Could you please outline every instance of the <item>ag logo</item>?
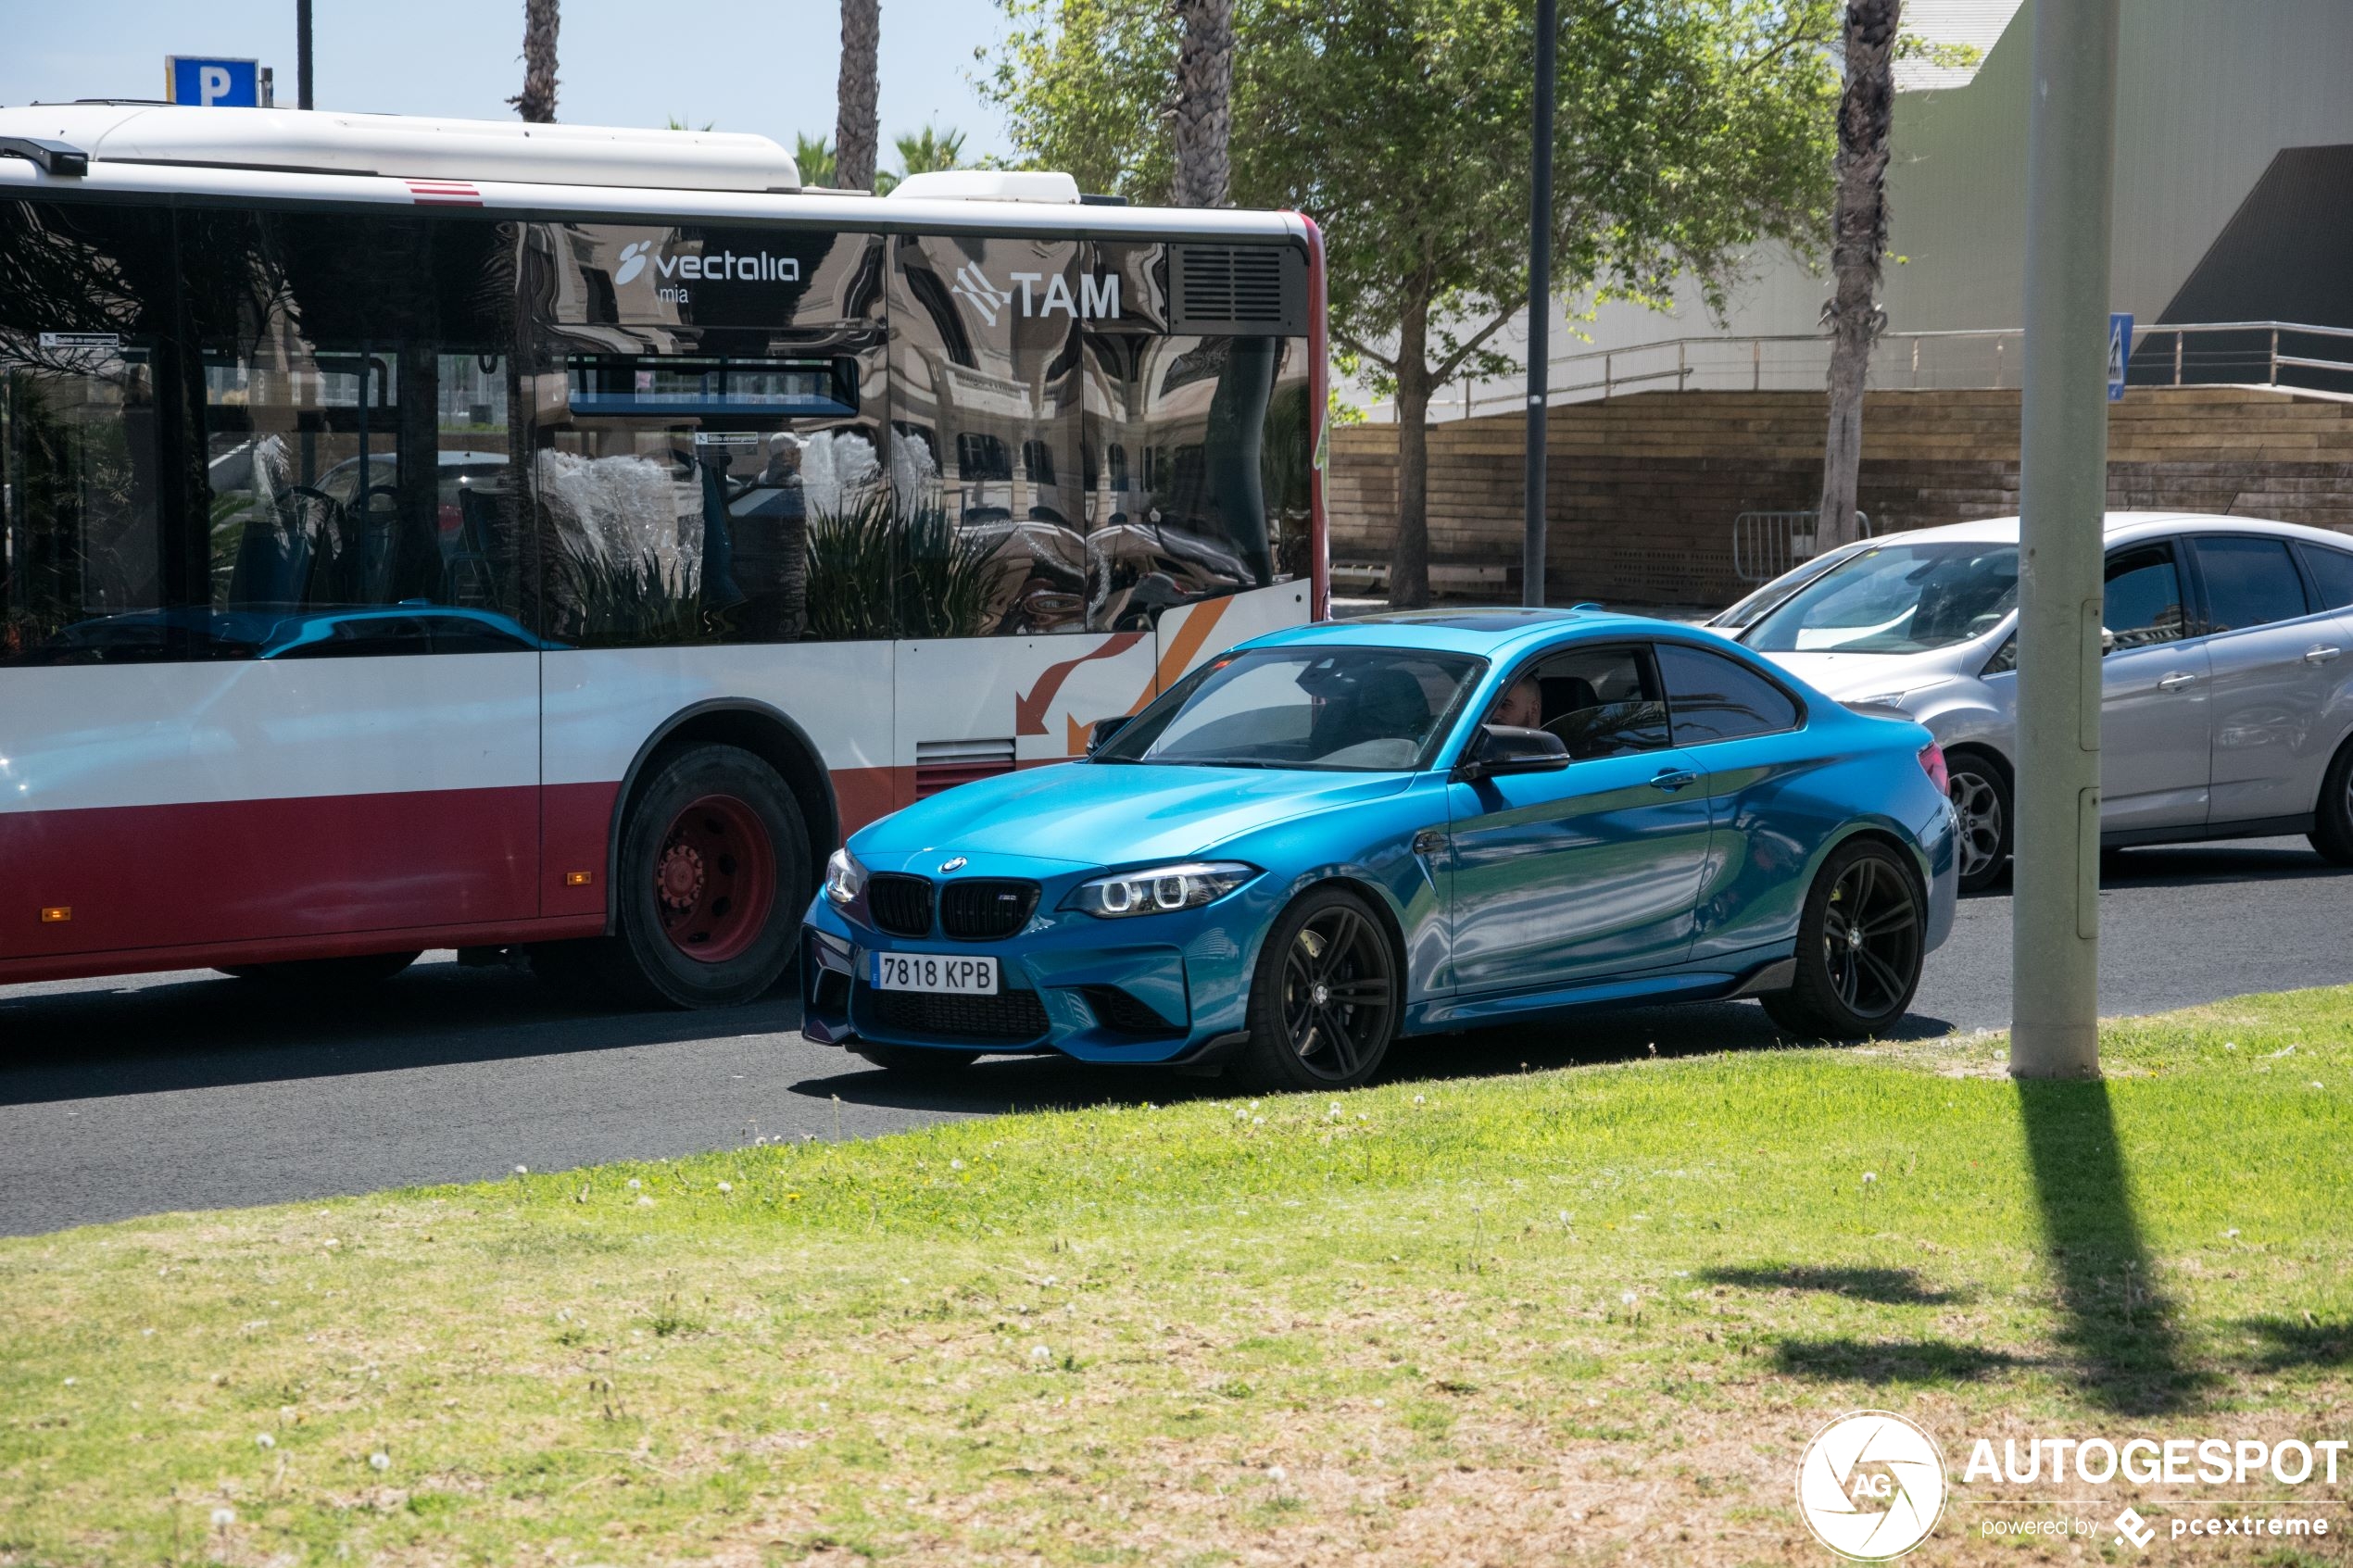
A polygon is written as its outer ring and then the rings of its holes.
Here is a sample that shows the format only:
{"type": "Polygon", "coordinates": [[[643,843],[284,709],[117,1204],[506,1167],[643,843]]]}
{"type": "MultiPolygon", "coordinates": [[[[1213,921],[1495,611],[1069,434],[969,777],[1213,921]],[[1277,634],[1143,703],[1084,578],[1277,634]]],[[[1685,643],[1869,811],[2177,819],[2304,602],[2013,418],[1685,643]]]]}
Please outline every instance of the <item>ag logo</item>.
{"type": "Polygon", "coordinates": [[[613,279],[615,286],[626,285],[644,270],[651,242],[639,240],[623,247],[613,279]]]}
{"type": "Polygon", "coordinates": [[[1946,1485],[1941,1451],[1925,1430],[1900,1415],[1866,1410],[1842,1416],[1820,1430],[1809,1444],[1801,1461],[1797,1493],[1801,1512],[1818,1540],[1843,1557],[1867,1562],[1887,1561],[1909,1551],[1932,1533],[1945,1501],[1946,1485]]]}

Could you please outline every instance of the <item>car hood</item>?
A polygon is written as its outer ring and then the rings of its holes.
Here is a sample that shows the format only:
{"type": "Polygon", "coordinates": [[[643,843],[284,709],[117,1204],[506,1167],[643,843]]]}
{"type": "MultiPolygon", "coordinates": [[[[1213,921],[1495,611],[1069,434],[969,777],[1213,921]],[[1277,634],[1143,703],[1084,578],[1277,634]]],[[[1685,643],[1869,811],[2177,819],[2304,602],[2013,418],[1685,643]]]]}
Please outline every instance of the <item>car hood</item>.
{"type": "Polygon", "coordinates": [[[979,781],[936,795],[858,832],[850,847],[870,868],[893,858],[934,851],[988,858],[1014,857],[1073,865],[1125,865],[1195,856],[1247,833],[1304,814],[1393,796],[1407,787],[1413,775],[1126,764],[1065,763],[979,781]]]}
{"type": "Polygon", "coordinates": [[[1795,651],[1761,653],[1762,657],[1831,699],[1839,701],[1925,685],[1951,673],[1937,654],[1902,655],[1795,651]]]}

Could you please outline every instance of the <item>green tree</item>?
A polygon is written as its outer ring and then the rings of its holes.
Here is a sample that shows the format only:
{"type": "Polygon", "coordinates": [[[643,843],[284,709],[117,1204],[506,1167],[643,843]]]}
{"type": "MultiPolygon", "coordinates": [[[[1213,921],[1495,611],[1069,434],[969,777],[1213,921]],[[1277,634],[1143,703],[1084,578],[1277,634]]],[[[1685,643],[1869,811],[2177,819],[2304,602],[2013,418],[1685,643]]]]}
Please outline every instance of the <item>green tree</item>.
{"type": "Polygon", "coordinates": [[[898,174],[877,173],[875,183],[877,194],[886,194],[904,177],[917,173],[950,170],[963,167],[961,157],[966,135],[953,129],[941,129],[926,124],[920,132],[900,134],[893,144],[901,162],[898,174]]]}
{"type": "MultiPolygon", "coordinates": [[[[1525,298],[1534,26],[1532,0],[1235,0],[1232,194],[1242,206],[1301,209],[1320,223],[1327,248],[1333,345],[1394,399],[1400,427],[1392,603],[1428,602],[1427,412],[1434,391],[1457,374],[1504,375],[1514,364],[1494,344],[1525,298]]],[[[1554,232],[1555,288],[1664,307],[1685,279],[1717,312],[1748,254],[1767,240],[1816,253],[1826,213],[1837,79],[1825,49],[1835,30],[1835,0],[1567,0],[1561,25],[1554,232]]],[[[1165,200],[1171,182],[1170,125],[1156,111],[1167,99],[1178,44],[1170,12],[1103,0],[1000,0],[1013,22],[985,84],[1026,156],[1139,200],[1165,200]]]]}

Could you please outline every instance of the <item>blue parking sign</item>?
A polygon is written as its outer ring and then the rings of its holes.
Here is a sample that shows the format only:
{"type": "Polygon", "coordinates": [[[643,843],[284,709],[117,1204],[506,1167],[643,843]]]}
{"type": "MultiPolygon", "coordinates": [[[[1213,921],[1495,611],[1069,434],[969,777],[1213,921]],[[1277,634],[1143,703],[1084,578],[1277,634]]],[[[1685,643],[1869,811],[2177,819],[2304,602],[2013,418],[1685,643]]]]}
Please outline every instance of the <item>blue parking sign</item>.
{"type": "Polygon", "coordinates": [[[271,107],[271,72],[255,60],[179,56],[167,57],[168,101],[175,104],[211,107],[271,107]]]}
{"type": "Polygon", "coordinates": [[[2120,400],[2123,394],[2133,343],[2133,317],[2131,313],[2110,313],[2107,374],[2108,400],[2113,403],[2120,400]]]}

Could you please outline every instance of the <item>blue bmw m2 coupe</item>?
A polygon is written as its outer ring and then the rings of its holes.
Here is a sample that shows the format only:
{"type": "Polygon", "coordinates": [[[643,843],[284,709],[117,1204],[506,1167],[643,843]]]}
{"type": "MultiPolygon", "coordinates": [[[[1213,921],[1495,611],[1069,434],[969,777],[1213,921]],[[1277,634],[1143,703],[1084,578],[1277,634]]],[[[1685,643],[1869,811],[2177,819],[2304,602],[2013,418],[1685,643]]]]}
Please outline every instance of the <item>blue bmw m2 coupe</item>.
{"type": "Polygon", "coordinates": [[[1085,1061],[1225,1065],[1252,1086],[1325,1090],[1365,1081],[1399,1037],[1614,1003],[1756,996],[1779,1023],[1806,1036],[1861,1037],[1899,1019],[1953,921],[1958,861],[1941,753],[1919,724],[1844,709],[1713,633],[1590,609],[1422,612],[1290,629],[1235,647],[1189,674],[1131,720],[1101,721],[1086,759],[960,786],[865,827],[833,857],[804,932],[805,1032],[897,1073],[943,1073],[989,1053],[1058,1051],[1085,1061]]]}

